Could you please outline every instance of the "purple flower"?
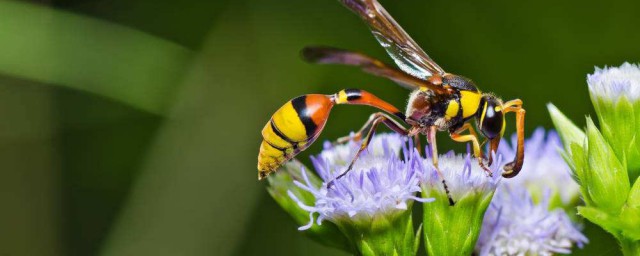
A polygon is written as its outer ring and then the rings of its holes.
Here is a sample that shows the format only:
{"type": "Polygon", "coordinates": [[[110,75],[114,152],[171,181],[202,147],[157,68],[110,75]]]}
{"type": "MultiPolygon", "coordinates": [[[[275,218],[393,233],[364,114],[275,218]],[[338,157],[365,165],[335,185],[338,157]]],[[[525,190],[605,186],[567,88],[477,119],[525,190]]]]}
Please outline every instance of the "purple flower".
{"type": "MultiPolygon", "coordinates": [[[[575,243],[580,247],[589,240],[579,231],[579,226],[574,223],[561,206],[569,208],[571,203],[577,198],[579,191],[578,184],[570,177],[570,170],[558,151],[561,147],[560,140],[555,132],[549,132],[546,137],[544,129],[538,128],[526,143],[524,166],[520,174],[512,179],[505,180],[499,185],[484,217],[480,237],[476,246],[476,251],[481,255],[550,255],[556,253],[570,253],[572,247],[575,243]],[[552,201],[554,196],[559,196],[562,206],[552,201]]],[[[503,141],[497,152],[508,158],[513,157],[515,149],[503,141]]]]}
{"type": "Polygon", "coordinates": [[[619,67],[606,67],[602,69],[596,67],[594,74],[588,74],[587,79],[591,96],[596,96],[611,100],[614,100],[624,96],[629,100],[634,101],[640,99],[640,66],[636,64],[630,64],[626,62],[619,67]]]}
{"type": "Polygon", "coordinates": [[[359,148],[359,142],[350,142],[346,144],[335,146],[325,142],[325,149],[318,155],[311,158],[317,173],[323,180],[323,184],[319,187],[315,187],[307,178],[306,170],[301,171],[305,182],[294,181],[297,186],[313,194],[316,200],[314,205],[306,205],[290,192],[289,196],[297,202],[299,206],[310,214],[310,222],[298,229],[303,230],[310,228],[313,224],[313,215],[318,213],[317,222],[319,226],[324,219],[337,223],[343,221],[352,222],[369,221],[378,215],[390,215],[406,211],[411,202],[415,201],[424,202],[431,202],[433,198],[422,198],[415,196],[420,190],[421,171],[417,168],[421,159],[407,143],[405,137],[394,134],[375,135],[367,149],[360,156],[349,173],[334,182],[331,188],[327,189],[327,183],[346,170],[347,166],[359,148]],[[401,147],[403,154],[401,159],[400,154],[401,147]]]}
{"type": "MultiPolygon", "coordinates": [[[[472,194],[474,195],[491,196],[495,189],[501,179],[501,174],[502,168],[499,168],[502,157],[498,155],[495,162],[491,167],[493,174],[491,177],[478,165],[475,159],[472,159],[470,153],[464,155],[456,154],[452,150],[446,154],[439,156],[439,162],[438,166],[444,177],[450,190],[450,194],[455,201],[472,194]]],[[[430,189],[437,189],[444,193],[442,181],[433,165],[430,157],[427,157],[420,163],[425,166],[421,168],[425,173],[423,181],[430,189]]]]}
{"type": "Polygon", "coordinates": [[[572,245],[577,244],[580,248],[588,240],[579,230],[567,215],[561,207],[550,211],[549,193],[546,193],[540,202],[534,202],[528,190],[522,187],[501,186],[495,194],[490,206],[485,215],[480,236],[476,248],[480,255],[551,255],[555,253],[567,254],[571,252],[572,245]]]}
{"type": "MultiPolygon", "coordinates": [[[[530,138],[525,141],[525,159],[523,167],[520,173],[515,177],[506,181],[505,184],[514,187],[523,186],[541,195],[542,189],[549,189],[553,192],[557,192],[565,205],[577,199],[579,192],[579,185],[575,182],[571,176],[571,170],[564,160],[559,152],[562,148],[562,143],[557,133],[552,130],[547,133],[545,138],[545,129],[541,127],[536,129],[530,138]]],[[[512,159],[515,154],[516,136],[513,134],[511,146],[507,141],[502,141],[497,153],[508,159],[512,159]]]]}

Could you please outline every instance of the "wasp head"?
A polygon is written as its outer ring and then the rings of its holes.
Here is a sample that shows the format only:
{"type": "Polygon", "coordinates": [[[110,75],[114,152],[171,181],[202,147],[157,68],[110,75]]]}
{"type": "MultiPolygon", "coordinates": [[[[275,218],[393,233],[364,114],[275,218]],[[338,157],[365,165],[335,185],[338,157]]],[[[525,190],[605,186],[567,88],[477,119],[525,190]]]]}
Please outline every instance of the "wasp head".
{"type": "Polygon", "coordinates": [[[491,139],[495,138],[502,135],[504,131],[505,125],[503,109],[501,100],[494,96],[489,94],[484,94],[480,102],[480,111],[477,112],[476,117],[477,123],[479,129],[486,138],[491,139]]]}

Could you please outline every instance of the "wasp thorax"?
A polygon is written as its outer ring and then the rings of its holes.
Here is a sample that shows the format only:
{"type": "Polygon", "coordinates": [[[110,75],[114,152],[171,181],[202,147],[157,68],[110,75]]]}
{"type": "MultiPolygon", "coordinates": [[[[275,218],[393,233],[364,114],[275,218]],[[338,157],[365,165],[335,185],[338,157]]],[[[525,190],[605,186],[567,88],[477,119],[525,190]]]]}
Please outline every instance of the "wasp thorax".
{"type": "Polygon", "coordinates": [[[439,102],[438,95],[429,90],[417,90],[412,92],[409,98],[408,103],[406,110],[406,120],[410,125],[423,127],[430,126],[434,124],[438,117],[440,117],[444,110],[439,102]]]}
{"type": "Polygon", "coordinates": [[[492,95],[484,94],[480,102],[480,111],[477,112],[476,116],[479,129],[486,138],[492,139],[496,137],[501,136],[504,131],[505,124],[504,119],[504,115],[501,100],[492,95]]]}

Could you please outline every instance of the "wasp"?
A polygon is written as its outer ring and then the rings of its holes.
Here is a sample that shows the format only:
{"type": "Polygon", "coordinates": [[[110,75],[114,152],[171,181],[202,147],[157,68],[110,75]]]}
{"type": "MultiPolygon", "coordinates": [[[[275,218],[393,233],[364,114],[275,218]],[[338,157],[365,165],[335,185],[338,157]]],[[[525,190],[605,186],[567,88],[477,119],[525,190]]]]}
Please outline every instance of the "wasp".
{"type": "MultiPolygon", "coordinates": [[[[429,144],[433,163],[439,174],[436,139],[436,131],[447,131],[453,141],[472,144],[474,156],[488,175],[493,175],[487,166],[492,164],[492,155],[488,154],[487,165],[481,146],[488,142],[490,151],[495,153],[505,130],[505,113],[516,113],[517,143],[515,159],[504,166],[502,176],[508,178],[516,176],[522,168],[524,157],[524,120],[526,112],[520,99],[516,99],[505,102],[491,93],[481,92],[473,81],[465,77],[446,72],[425,53],[376,0],[341,0],[342,4],[362,18],[369,27],[374,36],[383,47],[399,68],[394,68],[378,60],[358,52],[329,47],[308,47],[302,50],[303,59],[313,63],[328,64],[341,64],[359,67],[365,72],[391,80],[412,91],[409,95],[406,111],[402,112],[394,106],[366,91],[358,89],[345,89],[331,95],[315,94],[302,95],[291,100],[275,112],[262,131],[263,138],[258,159],[259,179],[263,179],[283,164],[307,148],[316,140],[326,124],[331,109],[336,105],[368,105],[382,111],[373,114],[359,131],[353,135],[340,138],[338,142],[351,140],[361,141],[361,146],[347,169],[335,179],[342,177],[350,170],[362,151],[366,149],[378,125],[383,124],[395,132],[413,138],[418,142],[420,134],[426,136],[429,144]],[[470,123],[473,118],[480,135],[470,123]]],[[[449,191],[443,178],[444,188],[449,191]]],[[[449,198],[451,205],[453,200],[449,198]]]]}

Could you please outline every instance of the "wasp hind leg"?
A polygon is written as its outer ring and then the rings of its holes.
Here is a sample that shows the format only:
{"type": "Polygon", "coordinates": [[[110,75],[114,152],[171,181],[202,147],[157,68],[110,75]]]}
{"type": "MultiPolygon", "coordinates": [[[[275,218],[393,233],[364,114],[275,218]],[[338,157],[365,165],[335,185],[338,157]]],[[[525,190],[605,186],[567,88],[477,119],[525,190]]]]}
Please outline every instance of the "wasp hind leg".
{"type": "Polygon", "coordinates": [[[375,132],[376,127],[380,124],[384,124],[393,131],[402,135],[408,135],[408,130],[388,115],[382,112],[378,112],[371,115],[370,117],[363,127],[353,136],[348,136],[341,139],[359,138],[361,140],[361,144],[357,152],[345,171],[329,182],[327,185],[328,189],[333,185],[335,181],[343,177],[351,170],[358,159],[360,155],[368,146],[375,132]]]}
{"type": "Polygon", "coordinates": [[[478,139],[477,135],[473,129],[473,128],[469,123],[465,123],[462,127],[455,131],[450,133],[450,137],[455,141],[460,142],[471,142],[473,150],[474,156],[478,161],[478,163],[483,169],[487,174],[488,176],[492,177],[492,172],[484,163],[484,159],[483,155],[478,139]],[[470,130],[470,134],[464,135],[459,134],[466,130],[470,130]]]}

